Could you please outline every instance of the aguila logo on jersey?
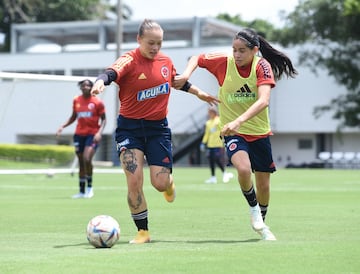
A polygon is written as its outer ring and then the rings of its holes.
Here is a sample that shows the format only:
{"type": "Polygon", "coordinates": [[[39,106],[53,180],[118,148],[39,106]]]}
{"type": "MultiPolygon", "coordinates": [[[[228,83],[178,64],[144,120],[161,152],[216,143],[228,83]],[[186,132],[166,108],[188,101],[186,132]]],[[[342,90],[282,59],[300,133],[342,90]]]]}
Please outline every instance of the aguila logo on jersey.
{"type": "Polygon", "coordinates": [[[77,114],[77,118],[87,118],[92,117],[92,112],[90,111],[86,111],[82,112],[78,112],[77,114]]]}
{"type": "Polygon", "coordinates": [[[158,86],[147,89],[148,90],[139,91],[137,95],[137,101],[142,101],[153,98],[157,97],[159,95],[168,94],[169,92],[169,83],[167,82],[163,84],[158,86]]]}

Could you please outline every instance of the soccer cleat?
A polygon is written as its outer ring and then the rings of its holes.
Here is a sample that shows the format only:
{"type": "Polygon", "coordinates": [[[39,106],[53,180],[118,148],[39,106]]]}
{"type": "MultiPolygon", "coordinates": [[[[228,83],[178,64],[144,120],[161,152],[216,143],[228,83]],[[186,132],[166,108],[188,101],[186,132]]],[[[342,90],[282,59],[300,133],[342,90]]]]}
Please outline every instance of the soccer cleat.
{"type": "Polygon", "coordinates": [[[265,226],[264,222],[263,221],[259,205],[257,204],[256,206],[252,207],[250,207],[250,211],[251,223],[252,228],[256,231],[261,231],[265,226]]]}
{"type": "Polygon", "coordinates": [[[214,176],[211,177],[204,182],[207,184],[216,184],[217,182],[217,178],[214,176]]]}
{"type": "Polygon", "coordinates": [[[150,235],[148,230],[144,230],[140,229],[137,233],[137,234],[133,240],[129,241],[130,244],[138,244],[149,243],[150,241],[150,235]]]}
{"type": "Polygon", "coordinates": [[[233,178],[233,174],[232,173],[224,172],[223,177],[223,183],[228,183],[230,180],[231,179],[233,178]]]}
{"type": "Polygon", "coordinates": [[[173,181],[170,186],[163,192],[163,194],[167,202],[171,203],[172,202],[175,200],[176,194],[175,185],[173,181]]]}
{"type": "Polygon", "coordinates": [[[85,193],[80,192],[72,196],[73,199],[85,198],[85,193]]]}
{"type": "Polygon", "coordinates": [[[88,187],[87,190],[87,191],[84,196],[84,198],[92,198],[94,195],[93,188],[92,187],[88,187]]]}
{"type": "Polygon", "coordinates": [[[276,237],[274,235],[270,230],[268,226],[264,225],[263,229],[259,231],[257,231],[262,237],[263,240],[270,241],[276,241],[276,237]]]}

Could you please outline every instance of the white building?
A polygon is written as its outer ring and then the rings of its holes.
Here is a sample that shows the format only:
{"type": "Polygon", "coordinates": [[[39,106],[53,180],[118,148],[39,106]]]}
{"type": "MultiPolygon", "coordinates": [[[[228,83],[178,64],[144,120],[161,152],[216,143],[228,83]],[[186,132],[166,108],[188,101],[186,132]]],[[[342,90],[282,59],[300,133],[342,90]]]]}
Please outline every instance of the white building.
{"type": "MultiPolygon", "coordinates": [[[[318,75],[313,74],[308,68],[297,66],[297,53],[295,49],[281,49],[292,59],[299,73],[297,79],[284,79],[279,81],[272,94],[270,109],[270,115],[274,134],[272,141],[274,158],[278,166],[316,162],[320,151],[360,151],[359,143],[360,129],[349,129],[339,136],[337,132],[338,121],[332,119],[330,113],[316,120],[313,115],[313,107],[326,104],[333,98],[347,91],[323,72],[318,75]]],[[[116,21],[87,21],[83,22],[20,24],[12,26],[12,46],[10,54],[0,54],[0,71],[6,72],[37,73],[71,76],[80,76],[81,79],[96,76],[115,60],[117,51],[116,34],[116,21]]],[[[72,100],[74,96],[80,93],[75,81],[26,80],[4,79],[0,80],[0,143],[44,143],[49,144],[64,143],[71,144],[75,123],[63,131],[63,137],[56,139],[55,134],[58,127],[67,120],[71,113],[72,100]]],[[[177,69],[181,73],[185,66],[189,57],[202,52],[231,51],[231,43],[234,35],[240,27],[210,18],[187,18],[171,20],[158,20],[165,32],[164,37],[163,52],[171,56],[177,69]]],[[[175,150],[191,139],[199,139],[207,114],[207,105],[193,96],[180,91],[173,90],[171,95],[168,119],[173,132],[175,150]]],[[[101,97],[106,104],[108,123],[105,130],[105,137],[97,154],[99,160],[116,160],[112,135],[114,131],[118,105],[117,100],[116,85],[111,85],[101,97]]],[[[209,93],[216,94],[218,89],[217,83],[214,77],[204,70],[198,69],[189,80],[209,93]]],[[[123,41],[121,45],[121,53],[137,46],[136,35],[140,21],[125,21],[123,25],[123,41]]]]}

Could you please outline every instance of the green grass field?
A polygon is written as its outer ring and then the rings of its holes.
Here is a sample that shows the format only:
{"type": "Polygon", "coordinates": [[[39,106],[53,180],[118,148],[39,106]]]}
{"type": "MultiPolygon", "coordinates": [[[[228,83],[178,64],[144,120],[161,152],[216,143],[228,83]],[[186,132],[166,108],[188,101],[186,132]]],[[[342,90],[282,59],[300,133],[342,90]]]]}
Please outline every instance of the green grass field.
{"type": "Polygon", "coordinates": [[[0,273],[82,273],[310,273],[360,273],[360,170],[331,170],[281,169],[272,176],[272,194],[267,223],[279,241],[273,242],[262,241],[250,226],[248,209],[237,182],[233,179],[229,184],[208,185],[203,183],[209,176],[208,168],[190,168],[174,167],[174,173],[177,190],[177,200],[171,204],[166,203],[161,193],[156,192],[149,183],[147,168],[145,172],[145,189],[149,211],[149,226],[153,243],[141,245],[129,245],[128,242],[136,233],[127,205],[125,176],[121,174],[94,174],[95,196],[91,199],[74,200],[69,197],[77,192],[77,179],[67,174],[56,174],[50,179],[43,174],[31,175],[0,175],[0,273]],[[94,249],[87,241],[85,231],[88,222],[94,215],[107,214],[116,217],[121,227],[120,241],[111,249],[94,249]]]}

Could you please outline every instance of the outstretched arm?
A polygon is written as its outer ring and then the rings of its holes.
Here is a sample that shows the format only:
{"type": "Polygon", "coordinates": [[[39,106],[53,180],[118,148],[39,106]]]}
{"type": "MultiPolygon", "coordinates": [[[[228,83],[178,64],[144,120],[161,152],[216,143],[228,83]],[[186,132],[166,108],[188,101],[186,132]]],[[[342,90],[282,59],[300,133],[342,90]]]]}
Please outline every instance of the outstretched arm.
{"type": "Polygon", "coordinates": [[[174,80],[173,84],[176,89],[181,89],[184,85],[189,79],[194,70],[198,67],[198,56],[192,56],[189,61],[186,68],[182,74],[175,77],[174,80]]]}
{"type": "Polygon", "coordinates": [[[206,102],[211,106],[217,105],[218,103],[222,103],[221,102],[218,98],[207,93],[196,86],[195,85],[191,85],[188,91],[190,93],[197,96],[200,100],[202,100],[206,102]]]}
{"type": "Polygon", "coordinates": [[[91,90],[91,94],[94,96],[99,94],[103,92],[105,88],[105,86],[112,84],[110,83],[116,80],[117,75],[115,71],[111,69],[108,69],[98,76],[91,90]]]}

